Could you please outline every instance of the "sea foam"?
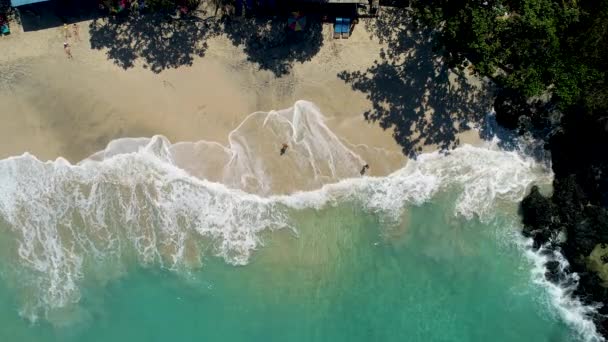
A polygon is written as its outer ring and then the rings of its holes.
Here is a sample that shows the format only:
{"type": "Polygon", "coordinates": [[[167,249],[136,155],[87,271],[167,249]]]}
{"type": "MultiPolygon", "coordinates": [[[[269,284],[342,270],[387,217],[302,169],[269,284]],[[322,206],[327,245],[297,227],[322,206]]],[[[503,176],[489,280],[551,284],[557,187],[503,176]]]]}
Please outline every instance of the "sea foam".
{"type": "MultiPolygon", "coordinates": [[[[195,176],[176,161],[175,146],[162,136],[138,139],[123,139],[110,143],[107,149],[74,166],[62,158],[44,163],[29,154],[0,160],[0,233],[15,240],[15,249],[8,258],[28,272],[29,302],[24,304],[23,314],[32,319],[58,308],[66,307],[80,301],[80,284],[89,275],[87,269],[106,263],[126,263],[131,256],[144,266],[154,265],[176,271],[200,268],[203,255],[215,255],[234,265],[246,265],[255,249],[261,247],[260,231],[299,228],[290,218],[290,211],[310,208],[321,208],[349,201],[388,222],[398,222],[404,207],[423,204],[439,192],[449,190],[458,194],[452,214],[484,221],[492,220],[497,206],[506,204],[515,207],[533,184],[550,184],[553,175],[544,166],[514,151],[505,152],[491,142],[481,148],[465,145],[445,153],[438,152],[423,154],[386,177],[358,177],[340,169],[346,159],[349,171],[362,160],[322,124],[322,117],[311,117],[297,110],[289,113],[255,114],[248,118],[264,119],[263,125],[269,125],[270,117],[278,115],[291,140],[301,144],[298,165],[312,168],[313,179],[337,180],[315,190],[294,192],[287,195],[266,194],[270,183],[259,182],[264,176],[263,160],[255,156],[245,131],[239,130],[231,135],[231,147],[207,146],[228,153],[228,165],[241,165],[233,168],[254,176],[259,181],[253,192],[241,176],[230,173],[228,184],[195,176]],[[316,153],[326,153],[318,160],[309,159],[316,153]]],[[[589,329],[587,313],[564,309],[564,319],[582,329],[589,329]]],[[[272,129],[281,135],[280,125],[272,129]]],[[[553,285],[541,283],[551,291],[553,285]]],[[[554,293],[558,301],[562,294],[554,293]]]]}
{"type": "Polygon", "coordinates": [[[260,231],[286,228],[297,229],[288,218],[289,209],[318,208],[350,200],[388,220],[397,220],[404,206],[424,203],[442,188],[457,187],[461,190],[454,213],[469,217],[490,218],[493,206],[500,200],[515,202],[523,197],[530,184],[549,177],[535,168],[535,163],[514,153],[464,145],[447,155],[436,153],[424,155],[389,176],[353,178],[326,185],[317,190],[277,196],[261,196],[193,177],[172,163],[166,152],[171,144],[164,138],[157,135],[136,152],[114,154],[100,161],[72,165],[61,159],[53,162],[41,162],[29,154],[0,161],[0,213],[18,243],[16,259],[35,273],[42,307],[64,306],[79,299],[78,282],[84,277],[83,266],[90,259],[101,260],[109,256],[119,259],[128,250],[134,251],[142,265],[156,264],[169,269],[191,268],[200,264],[202,242],[187,243],[194,240],[207,242],[213,253],[236,265],[245,264],[260,243],[258,235],[260,231]]]}
{"type": "Polygon", "coordinates": [[[532,278],[533,282],[546,289],[549,295],[550,306],[556,308],[560,317],[578,333],[580,339],[590,342],[596,342],[605,340],[598,332],[594,322],[590,318],[597,314],[598,307],[591,305],[584,305],[579,299],[572,296],[579,283],[579,278],[578,274],[568,272],[569,264],[560,251],[555,251],[547,246],[543,246],[537,250],[532,249],[533,239],[522,239],[520,243],[524,250],[527,259],[531,261],[533,266],[532,273],[532,278]],[[549,261],[558,262],[558,270],[564,277],[558,283],[554,283],[547,279],[546,274],[547,270],[546,266],[549,261]]]}

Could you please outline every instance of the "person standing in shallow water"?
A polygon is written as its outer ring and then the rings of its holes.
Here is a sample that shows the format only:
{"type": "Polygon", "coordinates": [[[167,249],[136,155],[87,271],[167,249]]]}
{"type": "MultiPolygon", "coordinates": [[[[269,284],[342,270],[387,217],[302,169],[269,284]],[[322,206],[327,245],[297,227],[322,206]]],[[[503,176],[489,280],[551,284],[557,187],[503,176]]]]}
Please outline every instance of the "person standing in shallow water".
{"type": "Polygon", "coordinates": [[[365,164],[362,168],[360,172],[360,175],[363,176],[369,168],[369,164],[365,164]]]}
{"type": "Polygon", "coordinates": [[[285,154],[289,146],[287,145],[289,144],[283,143],[281,148],[280,150],[280,154],[281,156],[285,154]]]}

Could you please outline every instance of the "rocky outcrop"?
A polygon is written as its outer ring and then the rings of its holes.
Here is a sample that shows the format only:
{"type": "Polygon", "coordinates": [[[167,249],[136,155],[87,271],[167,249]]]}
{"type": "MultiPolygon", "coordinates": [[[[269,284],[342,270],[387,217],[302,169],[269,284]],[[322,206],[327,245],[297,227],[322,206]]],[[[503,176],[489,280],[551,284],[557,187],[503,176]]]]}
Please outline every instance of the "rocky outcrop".
{"type": "Polygon", "coordinates": [[[557,264],[547,263],[547,279],[557,283],[566,276],[562,272],[577,272],[580,278],[578,287],[574,294],[587,304],[599,304],[599,315],[594,317],[600,332],[608,337],[608,281],[608,217],[608,129],[595,119],[572,113],[564,118],[560,132],[551,138],[548,145],[551,151],[555,179],[553,184],[554,192],[551,197],[545,197],[534,187],[531,192],[521,203],[521,210],[524,226],[523,234],[534,239],[535,248],[548,244],[559,248],[570,263],[569,270],[560,270],[557,264]],[[566,239],[558,239],[561,233],[566,239]]]}

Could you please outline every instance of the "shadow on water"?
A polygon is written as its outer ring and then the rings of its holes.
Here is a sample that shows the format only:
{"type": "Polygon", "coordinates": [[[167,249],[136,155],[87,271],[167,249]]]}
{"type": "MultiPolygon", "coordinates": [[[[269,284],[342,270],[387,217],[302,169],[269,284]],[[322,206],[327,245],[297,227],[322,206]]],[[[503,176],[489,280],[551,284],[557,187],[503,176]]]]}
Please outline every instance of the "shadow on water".
{"type": "Polygon", "coordinates": [[[421,150],[423,145],[435,145],[444,150],[451,148],[459,143],[457,134],[470,129],[472,124],[482,128],[492,103],[489,86],[486,82],[470,82],[467,76],[468,70],[455,70],[448,68],[433,48],[431,32],[414,30],[407,9],[399,8],[385,8],[379,17],[364,23],[372,36],[386,45],[373,65],[364,71],[343,71],[337,75],[356,90],[366,93],[373,105],[372,109],[364,113],[366,120],[379,123],[383,129],[394,129],[394,138],[402,147],[405,154],[414,158],[421,150]]]}
{"type": "Polygon", "coordinates": [[[212,16],[204,18],[206,11],[202,10],[185,17],[167,14],[150,14],[132,15],[128,17],[111,17],[95,20],[90,24],[90,46],[95,49],[107,49],[107,57],[116,64],[125,69],[133,67],[136,60],[141,59],[150,70],[157,73],[164,70],[192,64],[195,56],[203,57],[208,47],[207,40],[220,35],[228,38],[233,45],[242,47],[249,61],[258,65],[260,69],[272,71],[275,75],[280,76],[289,72],[294,63],[310,60],[320,49],[322,42],[322,23],[314,18],[308,18],[306,27],[303,31],[295,32],[287,28],[287,17],[258,17],[233,19],[229,17],[219,18],[214,16],[212,11],[212,16]]]}

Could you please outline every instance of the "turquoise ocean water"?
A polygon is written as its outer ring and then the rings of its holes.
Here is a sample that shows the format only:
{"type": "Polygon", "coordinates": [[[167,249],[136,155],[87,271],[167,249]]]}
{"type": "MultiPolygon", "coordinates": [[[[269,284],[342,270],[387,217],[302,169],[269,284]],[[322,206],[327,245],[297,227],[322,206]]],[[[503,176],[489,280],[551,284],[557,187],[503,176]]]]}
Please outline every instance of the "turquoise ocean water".
{"type": "Polygon", "coordinates": [[[594,339],[574,305],[559,306],[552,290],[535,279],[534,270],[537,266],[518,233],[517,202],[533,182],[547,185],[550,179],[530,161],[512,153],[468,146],[445,156],[437,154],[425,156],[390,177],[353,179],[311,193],[261,198],[191,179],[165,164],[161,157],[136,153],[87,168],[61,162],[41,163],[28,156],[0,162],[0,248],[0,341],[473,341],[578,341],[594,339]]]}

